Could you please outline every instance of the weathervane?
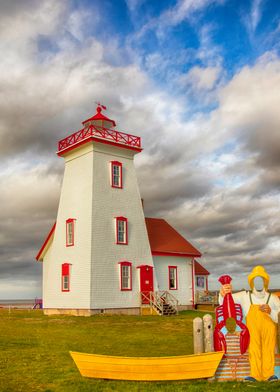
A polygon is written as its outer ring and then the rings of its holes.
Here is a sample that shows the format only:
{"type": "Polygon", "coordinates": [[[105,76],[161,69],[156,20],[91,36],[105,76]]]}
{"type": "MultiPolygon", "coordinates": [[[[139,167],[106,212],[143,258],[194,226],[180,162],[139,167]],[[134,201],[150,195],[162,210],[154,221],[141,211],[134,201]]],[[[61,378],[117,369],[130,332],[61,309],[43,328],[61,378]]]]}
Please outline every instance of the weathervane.
{"type": "Polygon", "coordinates": [[[98,100],[98,102],[94,102],[96,103],[98,108],[106,110],[107,109],[106,106],[102,105],[98,100]]]}

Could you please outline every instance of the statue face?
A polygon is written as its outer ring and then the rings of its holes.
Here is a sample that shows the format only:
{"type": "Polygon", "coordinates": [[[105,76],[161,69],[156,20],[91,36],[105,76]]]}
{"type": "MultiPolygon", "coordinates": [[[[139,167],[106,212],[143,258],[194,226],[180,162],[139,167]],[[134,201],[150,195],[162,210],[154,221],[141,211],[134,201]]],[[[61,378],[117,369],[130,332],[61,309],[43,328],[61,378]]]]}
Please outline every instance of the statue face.
{"type": "Polygon", "coordinates": [[[262,291],[264,288],[264,281],[262,277],[256,277],[254,280],[254,286],[257,291],[262,291]]]}

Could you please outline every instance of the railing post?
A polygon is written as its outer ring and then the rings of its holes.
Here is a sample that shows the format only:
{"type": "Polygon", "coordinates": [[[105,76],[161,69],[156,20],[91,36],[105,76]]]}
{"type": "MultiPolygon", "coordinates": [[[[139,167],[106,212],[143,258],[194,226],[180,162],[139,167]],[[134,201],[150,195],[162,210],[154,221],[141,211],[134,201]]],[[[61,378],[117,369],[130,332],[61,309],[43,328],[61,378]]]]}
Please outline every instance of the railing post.
{"type": "Polygon", "coordinates": [[[214,351],[213,336],[213,320],[211,315],[207,314],[204,317],[203,315],[204,337],[204,342],[205,352],[212,352],[214,351]]]}
{"type": "Polygon", "coordinates": [[[203,344],[203,322],[201,318],[200,317],[196,317],[193,321],[193,338],[194,350],[194,354],[204,353],[203,344]]]}

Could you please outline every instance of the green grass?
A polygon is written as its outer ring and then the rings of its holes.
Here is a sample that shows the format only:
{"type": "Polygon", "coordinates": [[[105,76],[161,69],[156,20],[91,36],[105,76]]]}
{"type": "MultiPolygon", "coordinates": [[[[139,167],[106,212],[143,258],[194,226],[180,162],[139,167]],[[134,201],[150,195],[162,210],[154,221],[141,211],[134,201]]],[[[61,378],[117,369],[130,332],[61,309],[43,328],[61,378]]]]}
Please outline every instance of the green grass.
{"type": "Polygon", "coordinates": [[[44,316],[41,311],[28,311],[12,310],[11,314],[6,310],[0,310],[0,391],[22,391],[26,392],[35,391],[125,391],[222,391],[233,390],[237,391],[260,390],[280,390],[279,383],[268,386],[265,382],[251,385],[240,383],[222,383],[203,381],[162,382],[134,382],[88,379],[81,377],[69,354],[69,350],[92,353],[131,356],[162,356],[192,354],[192,319],[204,313],[188,311],[174,317],[144,316],[115,316],[101,315],[89,317],[51,316],[44,316]]]}

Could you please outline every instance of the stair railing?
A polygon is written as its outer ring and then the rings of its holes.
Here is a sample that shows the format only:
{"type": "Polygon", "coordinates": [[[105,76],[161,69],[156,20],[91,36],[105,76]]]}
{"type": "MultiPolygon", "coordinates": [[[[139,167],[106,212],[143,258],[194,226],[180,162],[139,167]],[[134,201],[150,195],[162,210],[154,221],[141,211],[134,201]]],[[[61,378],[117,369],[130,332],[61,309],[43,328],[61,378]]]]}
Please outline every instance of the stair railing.
{"type": "Polygon", "coordinates": [[[155,309],[158,313],[162,315],[163,313],[163,308],[164,302],[160,297],[157,292],[142,292],[144,291],[140,292],[141,300],[141,304],[148,305],[151,309],[155,309]]]}
{"type": "Polygon", "coordinates": [[[172,307],[176,312],[177,315],[178,313],[178,301],[172,294],[167,291],[158,291],[154,292],[142,292],[140,293],[141,297],[141,303],[149,305],[151,309],[152,308],[155,309],[158,313],[162,315],[164,310],[164,305],[167,304],[172,306],[172,307]]]}
{"type": "Polygon", "coordinates": [[[176,312],[177,315],[178,313],[178,305],[179,301],[168,291],[157,291],[158,295],[160,295],[160,297],[165,304],[168,304],[172,306],[176,312]]]}

